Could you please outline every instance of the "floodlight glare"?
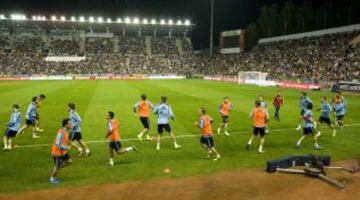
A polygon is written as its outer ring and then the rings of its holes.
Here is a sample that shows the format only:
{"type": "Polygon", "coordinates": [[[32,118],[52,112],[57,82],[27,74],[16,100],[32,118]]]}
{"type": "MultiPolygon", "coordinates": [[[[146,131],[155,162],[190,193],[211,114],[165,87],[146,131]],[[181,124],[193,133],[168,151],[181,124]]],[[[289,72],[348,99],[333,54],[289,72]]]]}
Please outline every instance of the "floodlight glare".
{"type": "Polygon", "coordinates": [[[127,24],[131,23],[131,21],[129,17],[126,17],[125,20],[126,25],[127,24]]]}
{"type": "Polygon", "coordinates": [[[72,23],[73,22],[77,21],[76,20],[76,19],[73,15],[71,18],[72,23]]]}
{"type": "Polygon", "coordinates": [[[180,20],[178,20],[177,23],[177,25],[182,25],[182,21],[180,20]]]}
{"type": "Polygon", "coordinates": [[[95,18],[91,16],[90,18],[89,16],[89,22],[93,23],[95,20],[93,19],[95,18]]]}
{"type": "Polygon", "coordinates": [[[189,25],[191,25],[190,20],[186,20],[184,24],[188,26],[189,25]]]}
{"type": "Polygon", "coordinates": [[[45,16],[41,16],[41,20],[45,21],[46,19],[46,17],[45,16]]]}
{"type": "Polygon", "coordinates": [[[170,19],[168,22],[169,25],[173,25],[173,20],[170,19]]]}
{"type": "Polygon", "coordinates": [[[117,23],[122,23],[122,22],[121,18],[117,18],[117,23]]]}
{"type": "Polygon", "coordinates": [[[103,23],[103,18],[102,17],[98,17],[98,21],[99,23],[103,23]]]}
{"type": "Polygon", "coordinates": [[[55,16],[51,16],[51,20],[53,21],[57,21],[57,17],[55,16]]]}
{"type": "Polygon", "coordinates": [[[111,18],[107,18],[107,23],[112,23],[112,22],[111,18]]]}
{"type": "Polygon", "coordinates": [[[80,18],[79,16],[79,21],[82,22],[86,21],[85,20],[85,19],[82,15],[80,18]]]}
{"type": "Polygon", "coordinates": [[[148,24],[148,19],[143,19],[143,23],[142,21],[143,24],[148,24]]]}
{"type": "Polygon", "coordinates": [[[161,19],[160,24],[163,25],[165,24],[165,20],[163,19],[161,19]]]}
{"type": "Polygon", "coordinates": [[[66,21],[66,17],[65,16],[61,16],[60,19],[62,21],[66,21]]]}
{"type": "Polygon", "coordinates": [[[1,20],[6,19],[5,15],[4,14],[0,14],[0,19],[3,19],[1,20]]]}
{"type": "Polygon", "coordinates": [[[139,19],[138,18],[134,18],[133,21],[134,24],[139,24],[139,19]]]}
{"type": "MultiPolygon", "coordinates": [[[[37,20],[37,16],[32,16],[32,20],[37,20]]],[[[1,20],[1,15],[0,18],[1,20]]]]}
{"type": "Polygon", "coordinates": [[[152,19],[151,22],[151,24],[156,24],[156,20],[154,19],[152,19]]]}

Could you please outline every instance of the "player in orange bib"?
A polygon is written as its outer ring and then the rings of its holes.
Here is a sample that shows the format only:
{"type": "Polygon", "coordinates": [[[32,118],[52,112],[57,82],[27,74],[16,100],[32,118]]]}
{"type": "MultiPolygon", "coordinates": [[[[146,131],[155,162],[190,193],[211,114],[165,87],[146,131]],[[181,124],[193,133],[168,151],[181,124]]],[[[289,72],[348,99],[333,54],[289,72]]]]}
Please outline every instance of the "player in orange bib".
{"type": "Polygon", "coordinates": [[[114,118],[115,114],[113,113],[115,112],[109,111],[106,117],[107,121],[108,129],[107,133],[105,137],[106,138],[110,140],[109,149],[110,160],[109,161],[109,165],[112,166],[114,165],[114,152],[118,154],[119,155],[132,151],[136,151],[138,149],[134,146],[133,146],[126,148],[122,148],[120,139],[121,140],[119,132],[119,125],[117,119],[114,118]]]}
{"type": "Polygon", "coordinates": [[[136,103],[133,108],[134,113],[136,113],[139,117],[142,124],[144,128],[140,134],[138,135],[137,136],[138,140],[140,141],[144,140],[142,138],[145,133],[146,135],[146,140],[150,141],[151,139],[150,135],[146,133],[148,133],[150,126],[150,121],[149,119],[150,111],[154,109],[154,108],[153,104],[149,101],[147,100],[147,96],[144,94],[141,95],[141,100],[136,103]]]}
{"type": "Polygon", "coordinates": [[[246,149],[249,150],[253,140],[259,135],[260,135],[261,139],[261,143],[258,150],[259,153],[264,153],[263,148],[263,146],[265,142],[265,133],[266,123],[268,122],[269,118],[268,112],[267,112],[265,108],[261,106],[261,103],[258,99],[255,103],[255,107],[250,114],[250,119],[251,117],[254,121],[254,124],[253,133],[251,137],[246,146],[246,149]]]}
{"type": "Polygon", "coordinates": [[[211,158],[212,155],[215,154],[214,162],[220,159],[221,157],[220,155],[214,147],[213,135],[212,128],[213,119],[210,116],[206,115],[206,111],[204,108],[200,108],[199,111],[200,118],[198,122],[195,122],[195,125],[199,127],[201,129],[202,133],[200,140],[201,145],[208,153],[208,158],[211,158]]]}
{"type": "Polygon", "coordinates": [[[51,149],[51,153],[55,164],[54,168],[52,169],[51,176],[49,182],[53,184],[57,184],[60,182],[57,178],[58,172],[59,174],[60,169],[64,168],[67,166],[69,166],[72,162],[68,153],[68,150],[70,150],[69,140],[69,136],[68,132],[72,127],[70,119],[67,118],[62,121],[62,128],[58,130],[55,141],[54,142],[51,149]]]}
{"type": "Polygon", "coordinates": [[[217,130],[217,134],[220,134],[221,131],[224,127],[225,132],[223,133],[227,136],[229,136],[230,135],[227,130],[228,125],[229,121],[229,114],[232,109],[233,109],[233,105],[229,99],[230,98],[226,96],[226,98],[225,96],[222,103],[221,103],[219,107],[219,111],[221,115],[222,119],[222,123],[220,127],[217,130]]]}

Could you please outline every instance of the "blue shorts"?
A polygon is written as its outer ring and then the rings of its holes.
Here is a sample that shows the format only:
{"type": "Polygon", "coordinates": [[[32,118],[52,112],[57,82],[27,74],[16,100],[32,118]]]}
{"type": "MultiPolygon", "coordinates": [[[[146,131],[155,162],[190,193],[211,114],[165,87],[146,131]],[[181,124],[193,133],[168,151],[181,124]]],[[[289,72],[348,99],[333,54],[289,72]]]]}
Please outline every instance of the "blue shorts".
{"type": "Polygon", "coordinates": [[[200,141],[200,143],[205,145],[209,148],[212,148],[214,145],[213,137],[212,136],[208,137],[201,136],[200,141]]]}
{"type": "Polygon", "coordinates": [[[58,156],[53,156],[53,159],[56,167],[61,167],[62,163],[65,161],[71,160],[70,159],[70,158],[69,154],[64,154],[66,155],[58,156]]]}
{"type": "Polygon", "coordinates": [[[81,132],[71,132],[69,136],[70,141],[78,141],[82,139],[82,136],[81,132]]]}
{"type": "Polygon", "coordinates": [[[26,119],[26,125],[29,126],[35,126],[35,119],[26,119]]]}
{"type": "Polygon", "coordinates": [[[158,133],[161,134],[164,132],[164,128],[168,133],[171,133],[171,128],[169,124],[158,124],[158,133]]]}
{"type": "Polygon", "coordinates": [[[148,117],[140,117],[140,120],[144,128],[149,129],[150,127],[150,122],[148,117]]]}
{"type": "Polygon", "coordinates": [[[303,130],[303,134],[306,135],[312,134],[313,135],[314,134],[314,130],[313,127],[304,127],[303,130]]]}
{"type": "Polygon", "coordinates": [[[117,142],[110,142],[109,144],[109,148],[115,150],[115,151],[119,151],[121,148],[121,142],[119,141],[115,141],[117,142]]]}
{"type": "Polygon", "coordinates": [[[17,135],[17,131],[9,130],[11,129],[6,129],[5,134],[4,132],[4,136],[9,137],[7,138],[12,138],[16,136],[17,135]]]}

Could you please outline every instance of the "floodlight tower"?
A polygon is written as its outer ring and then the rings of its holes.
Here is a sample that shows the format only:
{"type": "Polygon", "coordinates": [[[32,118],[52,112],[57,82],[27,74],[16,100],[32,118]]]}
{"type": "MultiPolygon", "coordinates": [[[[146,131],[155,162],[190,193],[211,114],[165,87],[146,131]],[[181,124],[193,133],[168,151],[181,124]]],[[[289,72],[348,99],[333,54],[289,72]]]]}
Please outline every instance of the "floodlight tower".
{"type": "Polygon", "coordinates": [[[214,21],[214,6],[215,0],[209,0],[211,1],[210,4],[211,4],[210,7],[211,5],[210,21],[210,44],[209,53],[211,57],[213,53],[213,37],[214,21]]]}

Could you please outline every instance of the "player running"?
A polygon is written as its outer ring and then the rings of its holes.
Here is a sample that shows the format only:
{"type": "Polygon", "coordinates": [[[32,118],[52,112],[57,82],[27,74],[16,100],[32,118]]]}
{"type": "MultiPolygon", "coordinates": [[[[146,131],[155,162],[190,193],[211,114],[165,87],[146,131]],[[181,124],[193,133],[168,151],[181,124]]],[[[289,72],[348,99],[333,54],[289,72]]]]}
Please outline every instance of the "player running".
{"type": "Polygon", "coordinates": [[[36,127],[36,131],[41,132],[45,131],[39,127],[40,125],[40,116],[38,112],[38,108],[41,107],[42,103],[42,101],[47,97],[43,94],[39,94],[41,95],[37,96],[36,103],[36,118],[35,123],[36,127]]]}
{"type": "Polygon", "coordinates": [[[52,146],[51,152],[55,165],[53,169],[52,168],[51,176],[49,180],[49,182],[53,184],[57,184],[60,182],[57,178],[57,176],[60,170],[70,165],[72,162],[68,153],[68,150],[72,149],[71,148],[69,144],[69,137],[68,130],[71,130],[72,126],[71,124],[71,120],[67,118],[62,121],[62,128],[58,130],[55,140],[52,146]]]}
{"type": "MultiPolygon", "coordinates": [[[[260,102],[260,106],[264,108],[266,111],[267,113],[268,111],[268,105],[266,101],[265,102],[264,97],[263,95],[259,95],[258,99],[260,102]]],[[[265,133],[268,134],[269,132],[268,127],[266,124],[265,129],[265,133]]]]}
{"type": "Polygon", "coordinates": [[[346,113],[346,101],[344,97],[342,96],[340,91],[336,91],[336,93],[332,100],[332,105],[334,113],[332,114],[334,114],[335,122],[336,125],[339,125],[337,121],[336,116],[335,108],[336,104],[340,102],[341,100],[344,104],[344,108],[346,113]]]}
{"type": "MultiPolygon", "coordinates": [[[[300,112],[300,123],[302,119],[302,117],[304,113],[308,108],[309,103],[310,104],[313,104],[312,100],[308,97],[306,92],[301,92],[302,95],[301,96],[299,100],[300,112]]],[[[298,131],[302,130],[301,129],[301,122],[296,129],[298,131]]]]}
{"type": "Polygon", "coordinates": [[[119,155],[124,154],[131,151],[135,151],[138,149],[134,146],[129,147],[125,148],[122,148],[120,136],[119,131],[119,125],[117,119],[114,118],[115,116],[114,112],[110,111],[109,111],[106,117],[107,121],[108,130],[106,135],[105,138],[107,138],[110,140],[109,147],[109,156],[110,154],[109,164],[110,166],[114,166],[114,152],[118,154],[119,155]]]}
{"type": "Polygon", "coordinates": [[[337,103],[336,103],[334,108],[336,119],[337,124],[338,124],[341,129],[344,127],[344,123],[343,121],[346,113],[345,104],[343,100],[344,99],[339,99],[337,103]]]}
{"type": "Polygon", "coordinates": [[[12,138],[16,137],[17,133],[20,128],[21,124],[21,114],[19,111],[19,106],[16,104],[12,106],[13,111],[11,115],[9,123],[7,124],[7,128],[4,134],[3,140],[4,144],[3,152],[4,151],[11,150],[12,148],[12,138]]]}
{"type": "MultiPolygon", "coordinates": [[[[317,110],[322,112],[321,113],[320,116],[318,120],[319,125],[323,123],[327,124],[331,129],[333,131],[333,135],[331,136],[335,137],[336,135],[336,131],[332,124],[331,123],[330,117],[332,109],[330,105],[327,101],[327,99],[324,95],[324,97],[322,97],[321,108],[317,110]]],[[[319,126],[318,127],[318,134],[320,137],[321,133],[319,129],[321,127],[319,126]]]]}
{"type": "Polygon", "coordinates": [[[229,113],[232,109],[233,111],[233,105],[230,100],[228,96],[226,96],[225,98],[224,96],[223,102],[220,104],[219,109],[220,115],[221,113],[222,122],[221,126],[217,129],[217,134],[220,134],[221,131],[224,127],[225,132],[223,133],[227,136],[229,136],[230,135],[227,130],[227,129],[229,122],[229,113]]]}
{"type": "Polygon", "coordinates": [[[274,107],[275,111],[275,112],[274,116],[275,120],[280,121],[279,112],[280,112],[280,108],[283,106],[284,100],[282,96],[281,92],[278,92],[276,96],[274,97],[273,102],[274,107]]]}
{"type": "Polygon", "coordinates": [[[171,108],[167,103],[167,97],[163,96],[162,95],[160,105],[156,106],[154,110],[155,114],[157,115],[158,133],[156,151],[160,150],[160,144],[161,136],[164,131],[164,129],[169,133],[170,137],[173,142],[175,150],[176,149],[178,149],[182,147],[181,145],[177,144],[175,136],[172,131],[171,127],[169,123],[169,118],[171,118],[174,122],[174,116],[173,112],[171,108]]]}
{"type": "Polygon", "coordinates": [[[90,150],[86,144],[82,139],[81,129],[80,125],[82,121],[80,117],[76,111],[75,110],[75,104],[73,103],[68,103],[69,114],[69,118],[71,121],[72,127],[69,138],[71,146],[75,147],[79,152],[79,157],[83,156],[85,150],[85,155],[87,158],[90,154],[91,153],[90,150]]]}
{"type": "Polygon", "coordinates": [[[32,98],[32,102],[30,103],[26,112],[26,117],[25,115],[26,120],[26,124],[21,128],[18,130],[18,134],[21,134],[23,131],[31,126],[32,128],[32,138],[39,138],[41,137],[36,134],[36,119],[38,115],[37,112],[37,105],[36,100],[37,102],[38,96],[37,98],[36,96],[32,98]]]}
{"type": "Polygon", "coordinates": [[[214,162],[220,159],[221,157],[220,155],[214,147],[213,135],[212,128],[213,119],[210,116],[206,115],[206,111],[204,108],[200,108],[199,111],[199,113],[200,117],[199,122],[195,122],[195,125],[199,127],[202,131],[202,135],[200,139],[201,146],[208,152],[208,158],[211,158],[212,155],[215,154],[214,162]]]}
{"type": "Polygon", "coordinates": [[[313,115],[312,111],[313,105],[312,103],[309,103],[306,110],[304,110],[301,120],[303,121],[303,134],[300,138],[296,144],[296,148],[300,148],[301,143],[305,138],[306,136],[310,134],[313,135],[314,148],[315,150],[319,150],[323,148],[320,145],[319,147],[318,140],[319,134],[317,133],[315,134],[316,123],[313,119],[313,115]]]}
{"type": "Polygon", "coordinates": [[[251,117],[254,121],[254,124],[253,133],[251,137],[246,146],[246,149],[249,150],[253,140],[254,140],[259,134],[261,138],[261,142],[258,151],[260,153],[264,153],[263,148],[263,146],[265,142],[265,135],[266,123],[268,122],[269,118],[269,116],[267,111],[262,105],[261,107],[261,102],[262,101],[259,100],[255,101],[255,107],[250,114],[250,119],[251,117]]]}
{"type": "Polygon", "coordinates": [[[153,104],[149,101],[147,100],[147,96],[144,94],[141,95],[141,100],[136,103],[133,108],[134,113],[138,113],[137,114],[140,118],[140,120],[144,128],[140,134],[138,135],[137,136],[138,140],[141,141],[143,140],[143,135],[147,134],[146,135],[146,140],[150,141],[151,139],[150,135],[148,133],[150,126],[150,122],[149,118],[150,110],[153,110],[154,108],[153,104]]]}

